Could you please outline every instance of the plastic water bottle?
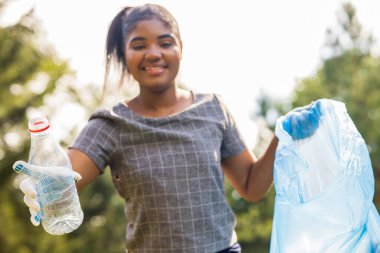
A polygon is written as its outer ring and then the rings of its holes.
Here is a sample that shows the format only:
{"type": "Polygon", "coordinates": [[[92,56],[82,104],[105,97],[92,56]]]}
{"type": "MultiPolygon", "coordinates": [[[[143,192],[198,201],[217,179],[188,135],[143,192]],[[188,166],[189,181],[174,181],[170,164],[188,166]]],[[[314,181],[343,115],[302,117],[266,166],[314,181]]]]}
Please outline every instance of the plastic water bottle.
{"type": "Polygon", "coordinates": [[[44,229],[49,233],[55,235],[59,235],[71,232],[79,227],[83,220],[83,213],[81,208],[70,161],[66,153],[54,139],[50,131],[50,124],[46,117],[39,117],[30,120],[28,126],[31,137],[31,144],[28,163],[40,167],[42,171],[28,170],[37,192],[37,199],[41,207],[41,222],[44,229]]]}

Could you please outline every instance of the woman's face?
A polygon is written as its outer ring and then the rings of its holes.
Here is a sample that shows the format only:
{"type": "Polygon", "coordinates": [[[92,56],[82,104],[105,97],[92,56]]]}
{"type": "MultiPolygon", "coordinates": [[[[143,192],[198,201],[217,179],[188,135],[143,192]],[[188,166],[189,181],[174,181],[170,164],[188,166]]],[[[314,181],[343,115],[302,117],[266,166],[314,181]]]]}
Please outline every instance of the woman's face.
{"type": "Polygon", "coordinates": [[[141,89],[147,89],[153,91],[161,91],[166,89],[175,84],[175,79],[179,70],[179,68],[181,57],[181,46],[177,37],[173,34],[171,30],[164,25],[164,23],[156,19],[139,21],[136,26],[128,36],[126,39],[125,50],[125,55],[126,65],[129,72],[139,84],[141,89]]]}

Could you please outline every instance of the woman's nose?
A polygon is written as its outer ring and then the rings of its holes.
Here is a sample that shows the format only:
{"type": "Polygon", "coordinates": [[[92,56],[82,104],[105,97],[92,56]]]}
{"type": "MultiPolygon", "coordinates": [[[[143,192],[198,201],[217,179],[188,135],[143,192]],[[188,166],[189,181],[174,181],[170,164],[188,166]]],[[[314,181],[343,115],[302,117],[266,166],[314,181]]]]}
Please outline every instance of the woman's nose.
{"type": "Polygon", "coordinates": [[[158,47],[154,46],[149,48],[148,49],[146,53],[145,58],[148,60],[154,60],[159,59],[162,55],[161,51],[158,47]]]}

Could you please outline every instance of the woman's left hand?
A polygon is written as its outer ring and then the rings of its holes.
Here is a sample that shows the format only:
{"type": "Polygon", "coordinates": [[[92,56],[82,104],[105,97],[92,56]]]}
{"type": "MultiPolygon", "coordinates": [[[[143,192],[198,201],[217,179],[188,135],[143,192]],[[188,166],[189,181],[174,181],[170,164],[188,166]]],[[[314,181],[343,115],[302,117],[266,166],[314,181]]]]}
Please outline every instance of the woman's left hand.
{"type": "Polygon", "coordinates": [[[321,107],[320,109],[321,102],[317,100],[317,101],[312,103],[308,106],[302,107],[288,113],[285,118],[282,122],[283,129],[295,140],[305,139],[305,138],[309,137],[314,134],[317,129],[319,125],[319,121],[321,114],[321,107]]]}

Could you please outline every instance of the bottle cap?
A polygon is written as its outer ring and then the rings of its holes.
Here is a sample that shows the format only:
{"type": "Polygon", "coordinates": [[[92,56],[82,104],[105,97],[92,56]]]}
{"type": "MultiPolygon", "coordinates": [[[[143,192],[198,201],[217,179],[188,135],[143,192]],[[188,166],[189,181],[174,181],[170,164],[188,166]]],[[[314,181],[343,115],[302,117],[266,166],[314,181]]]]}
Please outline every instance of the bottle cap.
{"type": "Polygon", "coordinates": [[[50,128],[50,124],[47,118],[45,117],[38,117],[30,120],[28,124],[28,131],[31,133],[39,133],[44,131],[50,128]]]}

